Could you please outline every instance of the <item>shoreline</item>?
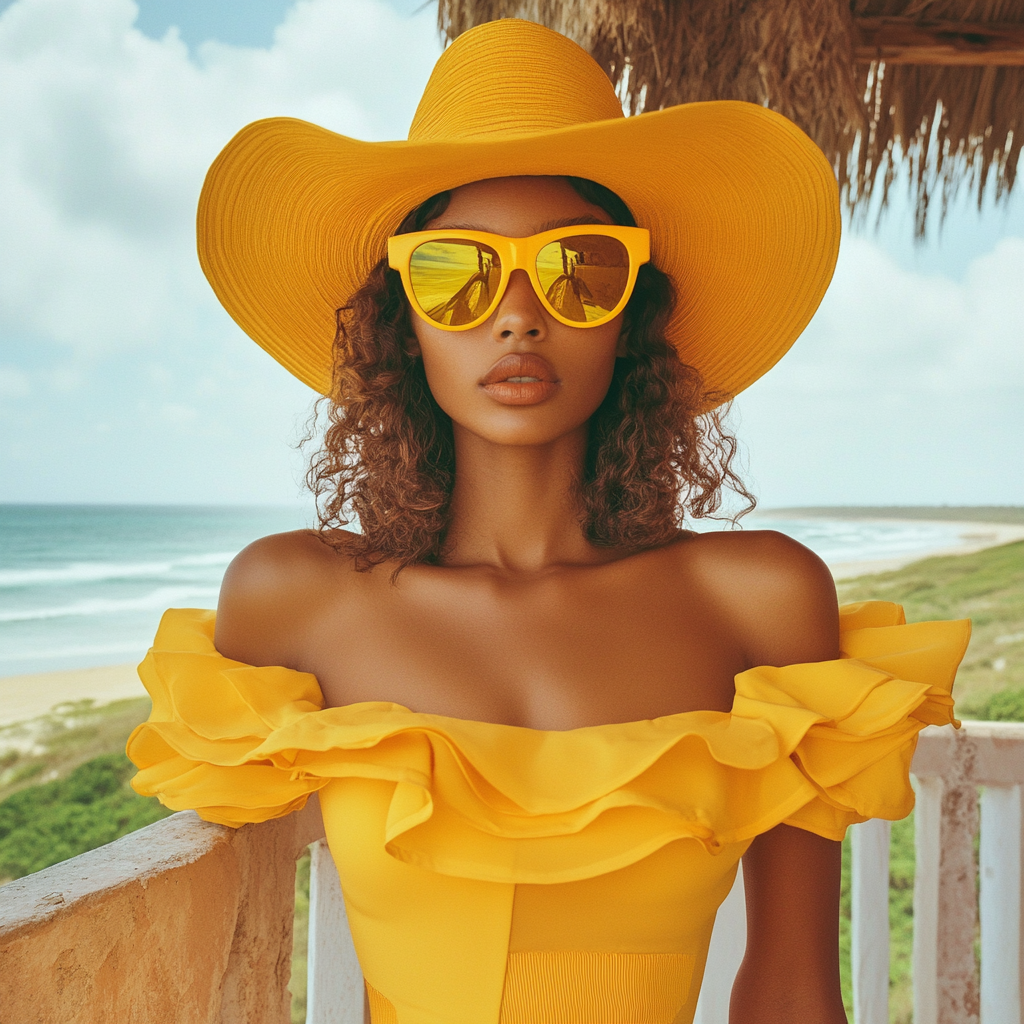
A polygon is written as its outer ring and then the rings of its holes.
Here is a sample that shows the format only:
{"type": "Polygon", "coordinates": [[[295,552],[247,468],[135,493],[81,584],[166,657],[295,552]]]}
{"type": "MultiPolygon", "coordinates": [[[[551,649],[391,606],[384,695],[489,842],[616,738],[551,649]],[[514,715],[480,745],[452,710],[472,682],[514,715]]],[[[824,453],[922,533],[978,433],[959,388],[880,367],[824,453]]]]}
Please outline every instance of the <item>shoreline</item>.
{"type": "Polygon", "coordinates": [[[957,523],[968,522],[975,524],[1024,525],[1024,506],[1008,505],[974,506],[937,505],[933,506],[797,506],[756,509],[754,514],[768,518],[799,519],[828,519],[850,521],[867,521],[932,523],[936,522],[957,523]]]}
{"type": "MultiPolygon", "coordinates": [[[[908,555],[885,558],[826,563],[837,581],[892,571],[926,558],[971,554],[988,548],[1024,540],[1024,525],[966,520],[944,520],[943,524],[960,530],[958,543],[908,555]]],[[[858,521],[906,525],[912,522],[926,522],[933,523],[937,520],[914,520],[878,517],[867,517],[858,521]]]]}
{"type": "MultiPolygon", "coordinates": [[[[137,661],[115,665],[34,673],[0,677],[0,728],[31,720],[50,713],[61,704],[90,698],[99,706],[123,699],[149,696],[136,674],[137,661]]],[[[946,520],[947,524],[961,530],[958,544],[897,557],[826,563],[837,581],[896,570],[914,562],[933,557],[963,555],[1024,539],[1024,525],[970,520],[946,520]]],[[[913,520],[877,516],[872,521],[908,523],[913,520]]],[[[776,512],[775,518],[784,518],[776,512]]]]}

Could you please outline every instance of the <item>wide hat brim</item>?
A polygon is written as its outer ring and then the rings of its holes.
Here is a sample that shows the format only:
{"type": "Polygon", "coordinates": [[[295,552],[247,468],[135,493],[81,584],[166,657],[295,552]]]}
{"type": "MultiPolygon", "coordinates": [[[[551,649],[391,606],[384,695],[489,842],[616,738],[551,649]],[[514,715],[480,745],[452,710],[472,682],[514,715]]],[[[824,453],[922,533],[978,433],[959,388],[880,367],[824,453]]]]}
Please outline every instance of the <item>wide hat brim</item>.
{"type": "Polygon", "coordinates": [[[272,118],[247,125],[230,141],[210,169],[200,199],[197,224],[200,262],[221,303],[247,334],[294,375],[322,394],[330,394],[336,315],[386,253],[386,241],[409,211],[437,192],[482,179],[522,175],[573,175],[593,179],[617,193],[651,235],[652,260],[676,285],[677,306],[667,332],[684,362],[697,368],[715,405],[739,393],[772,367],[791,346],[814,314],[829,284],[837,259],[841,226],[836,178],[823,153],[793,122],[762,107],[736,100],[687,104],[628,118],[618,117],[523,136],[378,143],[361,142],[294,118],[272,118]]]}

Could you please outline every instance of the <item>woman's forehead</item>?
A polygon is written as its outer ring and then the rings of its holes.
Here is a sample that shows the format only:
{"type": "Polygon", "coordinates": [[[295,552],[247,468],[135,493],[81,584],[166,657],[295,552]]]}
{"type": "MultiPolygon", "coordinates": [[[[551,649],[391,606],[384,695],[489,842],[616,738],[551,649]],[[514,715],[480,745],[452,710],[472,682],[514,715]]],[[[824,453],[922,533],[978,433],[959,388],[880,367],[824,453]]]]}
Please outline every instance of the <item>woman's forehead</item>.
{"type": "Polygon", "coordinates": [[[452,189],[450,202],[444,212],[428,224],[428,228],[452,228],[485,230],[517,238],[566,224],[579,223],[612,223],[606,211],[584,200],[564,177],[546,176],[488,178],[452,189]]]}

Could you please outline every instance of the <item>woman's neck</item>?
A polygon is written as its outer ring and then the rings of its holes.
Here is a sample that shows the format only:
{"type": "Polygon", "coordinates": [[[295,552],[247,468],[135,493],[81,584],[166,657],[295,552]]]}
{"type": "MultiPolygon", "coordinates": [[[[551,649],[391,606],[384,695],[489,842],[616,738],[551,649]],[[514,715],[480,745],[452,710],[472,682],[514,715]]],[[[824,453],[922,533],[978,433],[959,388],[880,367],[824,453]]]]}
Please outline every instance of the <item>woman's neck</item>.
{"type": "Polygon", "coordinates": [[[611,550],[594,547],[586,538],[579,521],[575,496],[586,447],[586,426],[547,445],[519,446],[494,444],[455,425],[456,479],[452,497],[450,526],[443,561],[446,566],[488,565],[512,573],[539,572],[556,565],[601,563],[615,556],[611,550]]]}

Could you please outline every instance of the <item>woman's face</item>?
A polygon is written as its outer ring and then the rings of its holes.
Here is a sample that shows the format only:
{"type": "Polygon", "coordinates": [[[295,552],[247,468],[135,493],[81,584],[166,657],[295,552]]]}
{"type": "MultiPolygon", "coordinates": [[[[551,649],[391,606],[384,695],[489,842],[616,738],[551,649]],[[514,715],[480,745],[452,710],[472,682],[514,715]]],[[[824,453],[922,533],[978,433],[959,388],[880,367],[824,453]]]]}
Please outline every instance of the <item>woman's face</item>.
{"type": "MultiPolygon", "coordinates": [[[[589,328],[568,327],[551,317],[538,298],[524,270],[513,271],[506,291],[493,314],[483,323],[468,331],[445,331],[412,312],[415,337],[409,351],[421,356],[432,395],[455,425],[493,443],[509,445],[543,445],[583,427],[604,399],[611,381],[616,357],[623,354],[622,315],[600,326],[589,328]],[[508,378],[525,378],[527,382],[508,382],[508,378]]],[[[604,211],[582,199],[563,177],[507,177],[476,182],[454,189],[447,209],[425,229],[484,230],[511,237],[523,237],[564,225],[613,222],[604,211]]]]}

